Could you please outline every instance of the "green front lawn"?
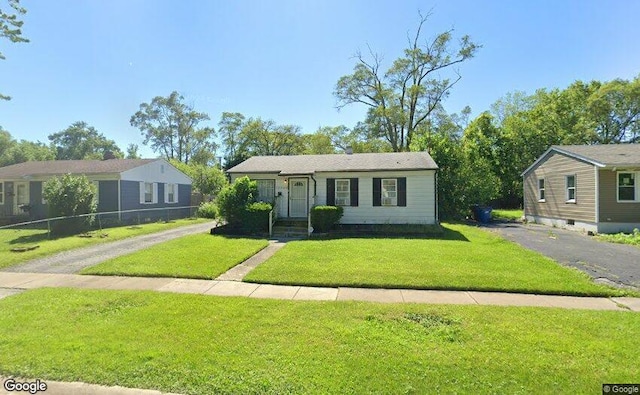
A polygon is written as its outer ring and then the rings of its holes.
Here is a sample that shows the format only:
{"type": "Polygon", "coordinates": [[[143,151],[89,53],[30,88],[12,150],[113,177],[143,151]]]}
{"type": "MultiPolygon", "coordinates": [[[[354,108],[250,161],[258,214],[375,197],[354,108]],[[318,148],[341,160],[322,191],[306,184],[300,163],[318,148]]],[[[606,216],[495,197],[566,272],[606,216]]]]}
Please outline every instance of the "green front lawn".
{"type": "Polygon", "coordinates": [[[266,283],[323,286],[338,286],[501,291],[531,293],[578,295],[618,295],[626,292],[593,283],[587,275],[574,269],[566,268],[552,260],[504,239],[493,233],[468,225],[444,225],[445,235],[438,239],[388,238],[354,238],[294,241],[289,243],[271,258],[248,274],[244,281],[266,283]]]}
{"type": "Polygon", "coordinates": [[[637,382],[640,341],[633,333],[640,325],[640,314],[629,312],[594,311],[511,307],[396,305],[350,302],[301,302],[168,294],[149,292],[54,289],[38,289],[0,300],[0,374],[48,380],[78,381],[192,394],[235,393],[314,393],[323,394],[364,393],[493,393],[525,394],[538,393],[600,393],[602,384],[637,382]]]}
{"type": "Polygon", "coordinates": [[[212,220],[204,219],[185,219],[168,222],[161,222],[132,226],[123,226],[103,229],[101,234],[106,234],[106,237],[100,237],[99,232],[91,232],[92,237],[70,236],[52,239],[48,238],[47,229],[0,229],[0,268],[12,265],[59,252],[106,242],[120,240],[125,238],[159,232],[183,226],[208,222],[212,220]],[[24,252],[11,252],[13,248],[29,247],[38,246],[38,248],[24,252]]]}
{"type": "Polygon", "coordinates": [[[522,219],[523,215],[523,210],[519,209],[492,209],[492,218],[495,219],[513,221],[518,221],[522,219]]]}
{"type": "Polygon", "coordinates": [[[234,238],[204,234],[196,234],[183,237],[152,246],[144,250],[109,260],[97,265],[82,270],[81,274],[117,275],[136,276],[175,277],[213,279],[250,257],[268,245],[268,241],[263,239],[234,238]]]}
{"type": "Polygon", "coordinates": [[[635,229],[633,233],[628,233],[606,234],[600,234],[596,237],[600,240],[608,242],[633,245],[640,247],[640,230],[635,229]]]}

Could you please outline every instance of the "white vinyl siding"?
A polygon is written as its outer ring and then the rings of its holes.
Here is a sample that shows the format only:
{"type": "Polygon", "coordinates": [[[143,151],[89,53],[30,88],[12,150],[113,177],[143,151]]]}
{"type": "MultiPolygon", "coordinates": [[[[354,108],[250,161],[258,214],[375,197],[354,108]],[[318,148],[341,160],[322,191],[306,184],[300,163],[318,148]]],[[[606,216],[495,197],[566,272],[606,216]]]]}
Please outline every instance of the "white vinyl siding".
{"type": "Polygon", "coordinates": [[[436,224],[435,209],[435,170],[421,170],[419,171],[405,171],[347,172],[317,173],[314,177],[317,181],[317,197],[314,204],[319,205],[326,204],[326,178],[338,179],[351,178],[358,178],[359,203],[358,207],[350,206],[345,206],[343,216],[339,223],[348,224],[436,224]],[[407,207],[393,206],[373,206],[373,178],[390,179],[395,179],[406,176],[406,189],[407,207]]]}
{"type": "Polygon", "coordinates": [[[351,199],[350,192],[350,179],[335,179],[335,206],[350,206],[351,199]]]}
{"type": "Polygon", "coordinates": [[[637,177],[635,172],[617,172],[617,202],[634,202],[638,201],[637,184],[637,177]]]}
{"type": "Polygon", "coordinates": [[[568,175],[565,177],[566,193],[566,202],[569,203],[575,203],[576,201],[576,176],[574,175],[568,175]]]}
{"type": "Polygon", "coordinates": [[[381,179],[381,206],[397,206],[397,178],[391,179],[381,179]]]}
{"type": "Polygon", "coordinates": [[[165,203],[177,203],[178,201],[178,188],[177,184],[165,184],[164,187],[164,199],[165,203]]]}
{"type": "Polygon", "coordinates": [[[140,182],[140,204],[154,204],[158,202],[157,183],[147,182],[140,182]]]}

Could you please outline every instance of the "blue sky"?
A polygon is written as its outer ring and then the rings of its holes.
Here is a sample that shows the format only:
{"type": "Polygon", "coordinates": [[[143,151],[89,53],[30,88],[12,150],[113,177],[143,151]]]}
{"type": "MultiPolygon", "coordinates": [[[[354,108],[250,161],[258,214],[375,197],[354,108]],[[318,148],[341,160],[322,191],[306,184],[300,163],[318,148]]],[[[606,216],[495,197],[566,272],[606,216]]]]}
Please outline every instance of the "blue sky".
{"type": "Polygon", "coordinates": [[[0,92],[13,96],[10,102],[0,102],[0,125],[18,139],[48,141],[46,136],[64,129],[76,121],[86,121],[124,149],[128,143],[140,144],[143,156],[156,156],[143,145],[140,132],[128,124],[141,103],[176,90],[185,96],[185,101],[211,116],[210,126],[216,126],[223,110],[300,126],[305,133],[313,132],[320,126],[353,125],[364,117],[365,108],[355,105],[337,111],[333,90],[338,79],[352,71],[356,51],[371,48],[383,56],[386,66],[399,56],[418,23],[418,10],[434,12],[424,28],[425,39],[452,27],[457,35],[468,34],[483,46],[475,58],[459,66],[463,77],[444,104],[448,112],[458,112],[469,104],[474,117],[508,92],[520,90],[530,93],[539,88],[562,88],[577,80],[631,79],[640,73],[640,0],[473,1],[355,0],[242,1],[222,0],[67,0],[47,1],[21,0],[27,11],[23,33],[32,42],[19,45],[0,40],[0,49],[8,58],[0,63],[0,92]]]}

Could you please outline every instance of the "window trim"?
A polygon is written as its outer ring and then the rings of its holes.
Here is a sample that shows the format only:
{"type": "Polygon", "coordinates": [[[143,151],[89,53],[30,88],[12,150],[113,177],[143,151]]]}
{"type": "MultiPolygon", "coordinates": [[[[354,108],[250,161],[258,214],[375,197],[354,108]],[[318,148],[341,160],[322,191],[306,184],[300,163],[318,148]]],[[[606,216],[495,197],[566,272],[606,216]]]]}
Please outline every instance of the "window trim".
{"type": "Polygon", "coordinates": [[[178,203],[178,184],[174,183],[165,183],[164,186],[164,193],[165,197],[164,202],[167,204],[174,204],[178,203]],[[173,201],[169,201],[169,186],[172,186],[173,190],[173,201]]]}
{"type": "Polygon", "coordinates": [[[381,178],[380,191],[381,195],[381,199],[380,203],[382,207],[397,207],[398,205],[398,179],[396,178],[381,178]],[[384,197],[385,189],[384,187],[385,181],[393,181],[395,188],[395,192],[394,190],[395,195],[393,198],[389,197],[385,197],[388,199],[393,199],[391,204],[386,204],[384,203],[385,195],[384,197]]]}
{"type": "Polygon", "coordinates": [[[0,181],[0,205],[4,205],[5,203],[5,183],[4,181],[0,181]]]}
{"type": "Polygon", "coordinates": [[[144,205],[157,204],[158,202],[158,184],[155,182],[140,181],[140,204],[144,205]],[[146,190],[147,184],[151,185],[151,202],[146,201],[147,189],[146,190]]]}
{"type": "Polygon", "coordinates": [[[538,178],[538,202],[546,202],[546,183],[545,178],[538,178]],[[541,184],[541,180],[542,182],[542,187],[541,184]]]}
{"type": "Polygon", "coordinates": [[[577,178],[575,174],[571,175],[565,175],[565,199],[566,197],[565,203],[568,203],[573,204],[577,203],[577,178]],[[573,187],[569,187],[569,185],[568,181],[570,177],[573,177],[573,187]],[[569,196],[569,191],[573,188],[573,197],[571,200],[569,196]]]}
{"type": "Polygon", "coordinates": [[[99,204],[100,200],[100,184],[99,180],[93,180],[92,182],[96,189],[95,199],[97,204],[99,204]]]}
{"type": "Polygon", "coordinates": [[[258,193],[258,197],[258,201],[269,203],[273,203],[276,198],[277,191],[276,190],[277,184],[275,179],[255,179],[256,183],[258,187],[258,192],[260,191],[258,184],[262,182],[269,182],[271,185],[269,189],[273,189],[273,196],[271,196],[268,200],[266,199],[258,193]]]}
{"type": "MultiPolygon", "coordinates": [[[[351,206],[351,180],[347,178],[342,178],[340,179],[335,179],[334,182],[334,205],[337,206],[346,207],[351,206]],[[347,190],[345,191],[340,191],[340,193],[347,193],[346,200],[347,201],[343,204],[339,204],[338,201],[338,192],[339,194],[338,187],[338,183],[341,182],[346,182],[347,184],[347,190]]],[[[341,199],[345,199],[344,196],[343,198],[339,198],[341,199]]]]}
{"type": "Polygon", "coordinates": [[[638,177],[640,174],[640,172],[636,171],[617,171],[616,174],[616,203],[636,203],[640,202],[638,194],[638,177]],[[619,182],[620,178],[620,174],[632,174],[634,179],[634,200],[620,200],[620,193],[619,195],[620,187],[619,182]]]}

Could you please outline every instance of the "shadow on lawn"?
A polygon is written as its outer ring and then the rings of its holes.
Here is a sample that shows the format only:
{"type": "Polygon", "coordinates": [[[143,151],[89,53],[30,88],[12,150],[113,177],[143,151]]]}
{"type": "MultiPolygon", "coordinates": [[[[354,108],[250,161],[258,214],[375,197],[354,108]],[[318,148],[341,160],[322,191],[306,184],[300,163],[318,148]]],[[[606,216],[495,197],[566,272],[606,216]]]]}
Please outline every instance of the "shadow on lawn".
{"type": "Polygon", "coordinates": [[[325,235],[312,236],[311,240],[356,238],[379,239],[422,239],[445,240],[471,242],[468,238],[461,233],[445,226],[437,226],[429,225],[428,228],[420,229],[405,229],[395,226],[387,229],[378,227],[370,228],[364,228],[360,227],[348,229],[342,228],[325,235]]]}

